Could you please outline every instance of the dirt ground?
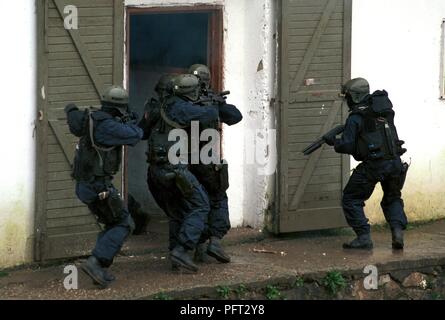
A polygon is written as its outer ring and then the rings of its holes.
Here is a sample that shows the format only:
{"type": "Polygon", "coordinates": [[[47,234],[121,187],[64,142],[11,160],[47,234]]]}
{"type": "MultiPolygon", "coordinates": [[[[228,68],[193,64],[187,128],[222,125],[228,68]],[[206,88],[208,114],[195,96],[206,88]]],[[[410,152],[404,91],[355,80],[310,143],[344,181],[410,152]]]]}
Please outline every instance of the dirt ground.
{"type": "Polygon", "coordinates": [[[201,265],[197,274],[177,273],[171,271],[167,248],[166,221],[161,219],[153,222],[147,235],[132,237],[126,244],[122,254],[117,257],[111,271],[118,279],[106,290],[99,290],[79,268],[79,289],[67,291],[63,286],[64,274],[64,267],[69,264],[79,265],[83,260],[43,267],[33,266],[0,273],[0,299],[140,299],[149,298],[158,293],[188,291],[203,288],[213,288],[256,283],[287,277],[334,270],[346,272],[350,270],[362,270],[368,265],[375,265],[382,269],[390,267],[403,269],[415,265],[445,265],[445,220],[418,226],[406,232],[406,249],[402,252],[393,252],[391,248],[391,236],[389,230],[381,228],[373,229],[374,250],[370,252],[347,252],[342,249],[342,243],[353,238],[351,233],[348,229],[311,233],[303,233],[281,237],[272,237],[255,230],[245,228],[233,229],[224,241],[227,251],[232,257],[232,264],[220,264],[215,261],[201,265]]]}

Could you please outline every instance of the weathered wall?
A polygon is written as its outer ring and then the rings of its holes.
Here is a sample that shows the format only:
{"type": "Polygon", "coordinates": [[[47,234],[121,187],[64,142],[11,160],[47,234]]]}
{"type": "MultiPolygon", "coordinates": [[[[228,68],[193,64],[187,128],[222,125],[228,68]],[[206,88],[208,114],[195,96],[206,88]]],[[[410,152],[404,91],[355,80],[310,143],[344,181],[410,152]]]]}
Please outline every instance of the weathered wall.
{"type": "Polygon", "coordinates": [[[273,155],[274,145],[268,147],[262,143],[268,135],[273,134],[269,130],[275,123],[270,105],[270,101],[274,96],[275,53],[276,47],[273,37],[275,25],[274,7],[277,1],[269,0],[203,0],[199,1],[191,0],[125,0],[126,6],[185,6],[197,4],[213,4],[224,5],[224,88],[232,91],[227,101],[236,105],[242,111],[244,118],[242,123],[232,127],[226,127],[224,131],[224,154],[229,163],[230,173],[230,188],[228,192],[231,222],[233,226],[247,225],[257,227],[262,227],[264,220],[264,212],[269,203],[272,184],[268,183],[273,178],[269,175],[258,174],[258,169],[262,168],[261,156],[256,163],[252,158],[253,144],[256,139],[259,146],[259,154],[273,155]],[[262,132],[255,132],[259,128],[262,132]]]}
{"type": "MultiPolygon", "coordinates": [[[[404,191],[406,210],[411,220],[445,217],[445,141],[444,137],[445,123],[445,101],[439,100],[440,58],[441,48],[441,23],[445,16],[445,2],[441,0],[422,1],[418,0],[355,0],[353,6],[352,75],[365,77],[370,81],[371,89],[387,89],[395,106],[397,126],[401,139],[405,140],[409,151],[403,158],[408,161],[412,159],[412,164],[404,191]]],[[[379,206],[381,191],[375,193],[367,207],[372,221],[382,221],[382,215],[379,206]]]]}
{"type": "Polygon", "coordinates": [[[35,12],[34,1],[0,1],[0,27],[3,45],[0,54],[0,69],[2,73],[0,80],[0,86],[3,97],[2,106],[3,113],[0,119],[0,144],[3,150],[0,163],[0,268],[15,265],[29,261],[32,257],[32,242],[34,211],[34,171],[35,159],[34,118],[36,113],[35,100],[36,51],[35,12]]]}

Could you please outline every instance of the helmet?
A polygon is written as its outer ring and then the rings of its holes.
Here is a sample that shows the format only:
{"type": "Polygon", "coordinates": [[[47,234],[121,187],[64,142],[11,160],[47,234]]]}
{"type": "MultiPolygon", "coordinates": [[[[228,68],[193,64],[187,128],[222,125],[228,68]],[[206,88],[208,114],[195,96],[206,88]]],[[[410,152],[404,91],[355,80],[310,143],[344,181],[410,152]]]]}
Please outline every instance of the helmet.
{"type": "Polygon", "coordinates": [[[209,68],[205,65],[201,64],[193,64],[189,69],[189,74],[196,75],[194,76],[198,77],[203,87],[208,89],[210,87],[211,75],[209,68]]]}
{"type": "Polygon", "coordinates": [[[161,76],[155,88],[155,90],[158,95],[161,99],[168,94],[171,89],[172,80],[174,79],[175,75],[171,74],[165,74],[161,76]]]}
{"type": "Polygon", "coordinates": [[[342,87],[342,91],[341,93],[346,96],[348,103],[357,104],[363,101],[366,96],[370,94],[370,88],[369,84],[367,80],[363,78],[356,78],[349,81],[345,84],[342,87]]]}
{"type": "Polygon", "coordinates": [[[172,83],[173,94],[177,96],[182,96],[187,98],[193,101],[198,101],[200,91],[199,80],[196,76],[188,74],[183,74],[177,76],[173,78],[172,83]]]}
{"type": "Polygon", "coordinates": [[[119,86],[111,86],[105,90],[101,97],[101,101],[104,107],[110,109],[117,109],[120,113],[124,113],[128,111],[129,98],[128,94],[126,90],[119,86]]]}

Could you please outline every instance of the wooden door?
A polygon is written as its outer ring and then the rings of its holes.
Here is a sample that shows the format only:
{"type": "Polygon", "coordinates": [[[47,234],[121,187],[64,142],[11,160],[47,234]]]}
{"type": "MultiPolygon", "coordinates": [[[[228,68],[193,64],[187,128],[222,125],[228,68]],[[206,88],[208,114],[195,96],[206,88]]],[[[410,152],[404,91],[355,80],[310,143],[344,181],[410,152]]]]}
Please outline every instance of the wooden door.
{"type": "Polygon", "coordinates": [[[283,0],[281,10],[281,52],[280,77],[281,93],[279,134],[280,138],[279,193],[279,215],[275,230],[280,233],[340,227],[346,225],[341,206],[342,191],[349,174],[349,157],[336,154],[332,148],[325,146],[308,157],[304,156],[301,150],[336,125],[343,123],[347,115],[346,108],[338,96],[341,84],[350,78],[351,24],[352,0],[283,0]]]}
{"type": "MultiPolygon", "coordinates": [[[[104,88],[113,84],[123,85],[123,27],[124,7],[123,0],[37,0],[38,16],[38,55],[39,59],[38,82],[38,151],[35,230],[36,238],[35,259],[39,261],[88,254],[92,247],[99,229],[94,218],[75,195],[75,184],[70,175],[75,145],[79,140],[69,133],[65,115],[63,111],[65,105],[72,102],[81,107],[100,105],[100,94],[104,88]],[[64,20],[71,12],[64,10],[68,6],[75,6],[78,11],[78,29],[65,29],[64,20]]],[[[115,180],[118,187],[121,179],[118,175],[115,180]]]]}

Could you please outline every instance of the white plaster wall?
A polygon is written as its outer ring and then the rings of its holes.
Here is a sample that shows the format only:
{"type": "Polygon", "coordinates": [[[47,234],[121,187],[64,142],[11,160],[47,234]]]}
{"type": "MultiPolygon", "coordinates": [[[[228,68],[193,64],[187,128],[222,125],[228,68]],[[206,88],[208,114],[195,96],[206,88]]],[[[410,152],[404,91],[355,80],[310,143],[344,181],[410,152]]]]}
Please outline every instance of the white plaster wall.
{"type": "MultiPolygon", "coordinates": [[[[369,79],[372,90],[387,89],[395,107],[396,115],[396,123],[401,139],[405,140],[409,151],[403,158],[407,160],[412,159],[412,165],[404,191],[406,210],[411,220],[445,217],[445,101],[439,100],[440,59],[441,47],[441,23],[445,16],[445,1],[441,0],[354,0],[353,5],[352,77],[360,76],[369,79]]],[[[376,192],[368,206],[368,211],[373,222],[382,221],[382,215],[379,206],[381,192],[376,192]]]]}
{"type": "Polygon", "coordinates": [[[2,45],[0,52],[0,69],[2,73],[0,79],[0,86],[2,94],[2,114],[0,118],[0,144],[2,148],[0,160],[0,268],[11,266],[31,261],[32,257],[32,242],[34,211],[34,167],[35,159],[34,118],[36,113],[35,100],[36,62],[35,1],[25,0],[19,1],[0,1],[0,30],[2,45]]]}
{"type": "MultiPolygon", "coordinates": [[[[203,0],[199,1],[191,0],[126,0],[124,4],[134,6],[180,6],[198,4],[215,4],[224,5],[224,89],[232,91],[227,101],[236,105],[243,112],[244,119],[242,123],[231,127],[225,127],[224,134],[224,155],[229,163],[230,173],[230,188],[228,192],[231,222],[233,227],[244,225],[261,228],[264,222],[264,211],[269,204],[269,185],[270,176],[258,174],[258,169],[262,167],[261,158],[258,165],[252,161],[252,144],[256,137],[251,134],[256,129],[262,129],[257,136],[257,141],[262,141],[260,138],[271,133],[269,129],[275,125],[269,101],[274,97],[275,53],[276,45],[272,35],[275,31],[274,0],[203,0]]],[[[260,145],[259,154],[267,154],[274,161],[273,146],[260,145]]]]}

